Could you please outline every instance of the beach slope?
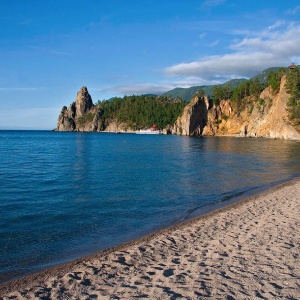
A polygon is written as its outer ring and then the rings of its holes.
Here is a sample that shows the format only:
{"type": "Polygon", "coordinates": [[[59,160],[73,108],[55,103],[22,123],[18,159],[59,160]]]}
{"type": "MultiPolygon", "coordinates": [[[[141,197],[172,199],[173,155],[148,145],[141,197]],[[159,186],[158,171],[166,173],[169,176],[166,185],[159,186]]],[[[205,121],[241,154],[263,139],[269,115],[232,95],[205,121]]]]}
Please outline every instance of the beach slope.
{"type": "Polygon", "coordinates": [[[296,180],[259,195],[187,222],[161,231],[146,237],[59,267],[0,286],[0,299],[300,299],[300,181],[296,180]]]}

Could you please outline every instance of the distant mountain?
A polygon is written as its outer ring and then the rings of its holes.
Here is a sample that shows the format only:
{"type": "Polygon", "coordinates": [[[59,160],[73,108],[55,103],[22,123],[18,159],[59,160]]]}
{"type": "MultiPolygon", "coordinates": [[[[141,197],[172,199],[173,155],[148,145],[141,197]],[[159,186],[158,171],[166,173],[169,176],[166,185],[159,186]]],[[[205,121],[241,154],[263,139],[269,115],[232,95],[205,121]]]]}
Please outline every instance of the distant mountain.
{"type": "MultiPolygon", "coordinates": [[[[189,88],[176,88],[166,92],[165,94],[170,97],[176,98],[180,98],[184,101],[187,102],[191,100],[193,95],[199,90],[201,89],[205,91],[205,95],[209,96],[207,97],[212,97],[214,87],[219,85],[205,85],[201,86],[193,86],[189,88]]],[[[261,72],[257,75],[251,78],[252,79],[258,79],[261,84],[266,83],[267,81],[268,74],[271,72],[276,72],[282,67],[273,67],[265,70],[261,72]]],[[[237,86],[241,84],[242,82],[248,80],[244,78],[239,78],[241,79],[233,79],[226,82],[220,85],[224,85],[228,84],[231,88],[232,89],[237,86]]]]}
{"type": "Polygon", "coordinates": [[[175,88],[163,94],[173,98],[180,98],[184,101],[186,102],[191,100],[192,96],[199,90],[201,89],[205,91],[205,95],[209,96],[212,95],[212,87],[214,86],[193,86],[189,88],[175,88]]]}
{"type": "Polygon", "coordinates": [[[241,79],[233,79],[228,81],[223,84],[220,85],[229,85],[231,89],[232,89],[237,86],[241,84],[243,82],[248,80],[244,78],[239,78],[241,79]]]}
{"type": "MultiPolygon", "coordinates": [[[[282,68],[285,68],[283,67],[273,67],[269,68],[261,72],[257,75],[251,78],[252,79],[258,79],[261,84],[265,83],[267,82],[267,78],[269,73],[274,72],[274,73],[278,71],[282,68]]],[[[285,69],[287,69],[286,67],[285,69]]]]}
{"type": "MultiPolygon", "coordinates": [[[[219,85],[204,85],[202,86],[193,86],[189,88],[176,88],[164,93],[166,95],[173,98],[180,98],[184,101],[186,102],[190,101],[195,93],[199,90],[203,90],[205,91],[205,95],[209,97],[212,97],[213,93],[213,88],[219,85]]],[[[242,79],[233,79],[223,84],[219,84],[222,85],[229,84],[230,87],[233,88],[248,79],[240,78],[242,79]]]]}

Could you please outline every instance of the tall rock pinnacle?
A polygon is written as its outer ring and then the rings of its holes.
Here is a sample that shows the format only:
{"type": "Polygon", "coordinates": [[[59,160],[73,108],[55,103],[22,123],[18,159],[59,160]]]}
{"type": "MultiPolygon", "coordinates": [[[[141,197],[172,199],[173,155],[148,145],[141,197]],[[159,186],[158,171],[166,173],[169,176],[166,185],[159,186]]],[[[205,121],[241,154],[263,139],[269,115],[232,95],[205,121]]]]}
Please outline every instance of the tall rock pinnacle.
{"type": "Polygon", "coordinates": [[[87,86],[86,88],[85,86],[81,88],[77,94],[76,101],[75,99],[76,114],[76,118],[78,118],[80,117],[91,109],[93,105],[92,99],[89,93],[88,94],[87,86]]]}
{"type": "Polygon", "coordinates": [[[72,103],[68,109],[64,106],[59,116],[58,120],[57,131],[76,131],[85,130],[85,128],[81,128],[80,119],[84,114],[92,110],[93,106],[92,98],[88,92],[87,87],[83,86],[79,91],[76,98],[75,102],[72,103]]]}

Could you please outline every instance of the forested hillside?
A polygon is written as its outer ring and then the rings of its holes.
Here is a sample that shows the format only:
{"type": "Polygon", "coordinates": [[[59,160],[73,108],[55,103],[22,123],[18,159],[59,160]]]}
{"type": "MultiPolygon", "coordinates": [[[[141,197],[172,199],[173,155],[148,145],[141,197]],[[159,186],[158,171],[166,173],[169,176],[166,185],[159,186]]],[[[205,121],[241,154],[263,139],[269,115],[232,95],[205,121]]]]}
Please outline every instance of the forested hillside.
{"type": "MultiPolygon", "coordinates": [[[[165,95],[175,98],[180,98],[185,102],[189,102],[193,96],[198,90],[202,90],[204,91],[206,96],[211,97],[213,97],[213,90],[218,87],[222,88],[223,87],[228,87],[232,90],[244,82],[248,80],[244,78],[239,78],[241,79],[233,79],[226,82],[222,84],[214,85],[210,85],[194,86],[187,88],[176,88],[166,92],[165,95]]],[[[276,73],[282,68],[280,67],[274,67],[264,70],[257,75],[249,79],[254,81],[258,81],[260,82],[258,83],[265,87],[268,81],[268,77],[270,73],[276,73]]]]}
{"type": "Polygon", "coordinates": [[[172,98],[167,96],[131,95],[133,96],[125,96],[122,98],[115,98],[109,101],[98,101],[98,105],[100,117],[100,121],[107,127],[107,122],[113,120],[118,123],[126,123],[130,128],[134,130],[151,127],[154,123],[160,129],[164,128],[168,125],[172,125],[181,113],[185,105],[181,100],[172,98]]]}
{"type": "Polygon", "coordinates": [[[280,83],[283,76],[286,75],[287,79],[286,86],[286,90],[290,95],[290,99],[287,106],[287,109],[289,113],[289,120],[294,125],[298,125],[300,122],[300,68],[295,66],[293,69],[281,68],[271,68],[263,72],[249,80],[244,81],[232,89],[228,84],[212,87],[213,101],[215,104],[219,104],[221,100],[231,100],[233,108],[236,112],[241,112],[247,107],[250,113],[251,113],[255,105],[262,108],[266,104],[264,100],[259,98],[260,93],[268,86],[270,86],[274,94],[278,92],[280,87],[280,83]]]}

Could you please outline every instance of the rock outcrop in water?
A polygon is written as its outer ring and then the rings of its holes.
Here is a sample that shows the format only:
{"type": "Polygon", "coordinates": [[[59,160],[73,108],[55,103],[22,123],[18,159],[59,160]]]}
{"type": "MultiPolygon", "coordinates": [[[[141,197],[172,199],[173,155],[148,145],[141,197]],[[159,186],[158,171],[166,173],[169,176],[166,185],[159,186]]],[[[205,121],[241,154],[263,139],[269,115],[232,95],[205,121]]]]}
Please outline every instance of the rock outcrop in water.
{"type": "Polygon", "coordinates": [[[251,137],[261,137],[285,139],[300,140],[300,134],[296,129],[296,127],[289,124],[288,117],[287,105],[290,96],[287,92],[285,86],[287,76],[283,76],[281,80],[280,88],[278,93],[274,93],[270,87],[266,87],[260,95],[258,101],[254,101],[250,98],[248,103],[242,111],[235,111],[230,100],[223,100],[217,105],[209,106],[207,100],[203,100],[196,97],[185,108],[183,114],[179,117],[174,125],[173,133],[192,136],[197,135],[213,136],[214,135],[235,135],[251,137]],[[201,104],[202,100],[206,105],[201,104]]]}
{"type": "Polygon", "coordinates": [[[59,131],[100,131],[102,125],[99,119],[101,113],[93,103],[92,99],[88,91],[87,87],[82,87],[77,94],[76,100],[71,104],[69,108],[65,106],[63,107],[58,119],[58,122],[56,130],[59,131]]]}
{"type": "Polygon", "coordinates": [[[94,105],[91,96],[88,91],[87,87],[83,86],[79,91],[74,102],[67,108],[65,105],[62,109],[58,119],[57,127],[54,131],[69,131],[92,132],[99,132],[103,131],[112,132],[122,132],[131,130],[126,123],[118,123],[113,119],[107,118],[103,118],[104,111],[100,109],[98,105],[94,105]]]}

